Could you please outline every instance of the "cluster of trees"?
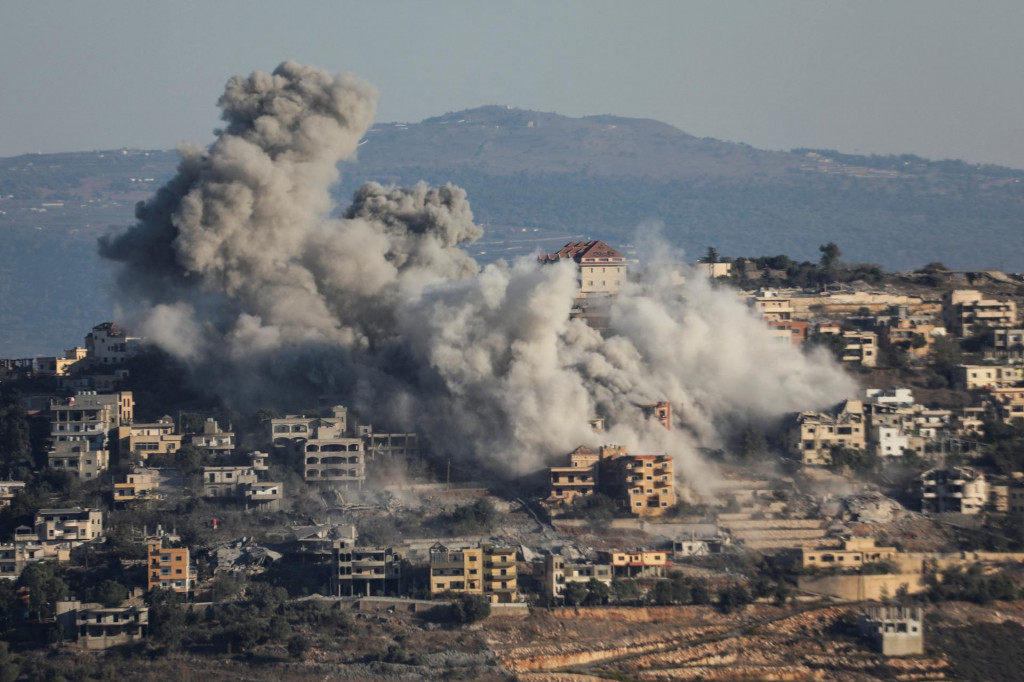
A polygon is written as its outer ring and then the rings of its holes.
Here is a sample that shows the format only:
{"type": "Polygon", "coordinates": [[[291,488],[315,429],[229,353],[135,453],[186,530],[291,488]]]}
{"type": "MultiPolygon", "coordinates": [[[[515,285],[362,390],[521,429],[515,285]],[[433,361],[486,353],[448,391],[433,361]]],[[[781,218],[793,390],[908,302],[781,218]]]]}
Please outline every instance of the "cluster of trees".
{"type": "Polygon", "coordinates": [[[968,601],[980,604],[986,604],[994,600],[1009,601],[1020,598],[1021,591],[1010,577],[1003,572],[990,576],[985,574],[984,570],[979,564],[973,564],[965,570],[958,565],[944,570],[940,577],[933,564],[924,576],[929,589],[924,595],[931,602],[948,601],[968,601]]]}

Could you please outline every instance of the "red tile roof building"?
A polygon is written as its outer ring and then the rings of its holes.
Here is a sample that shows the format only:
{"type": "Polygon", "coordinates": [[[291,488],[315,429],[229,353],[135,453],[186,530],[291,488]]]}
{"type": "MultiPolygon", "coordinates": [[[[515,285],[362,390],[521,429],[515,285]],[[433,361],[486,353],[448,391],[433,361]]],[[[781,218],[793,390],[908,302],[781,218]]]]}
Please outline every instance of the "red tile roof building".
{"type": "Polygon", "coordinates": [[[576,263],[578,270],[578,282],[581,297],[597,295],[616,295],[626,278],[626,258],[619,252],[599,239],[585,242],[571,242],[555,253],[540,255],[539,260],[543,264],[555,263],[565,260],[571,260],[576,263]]]}

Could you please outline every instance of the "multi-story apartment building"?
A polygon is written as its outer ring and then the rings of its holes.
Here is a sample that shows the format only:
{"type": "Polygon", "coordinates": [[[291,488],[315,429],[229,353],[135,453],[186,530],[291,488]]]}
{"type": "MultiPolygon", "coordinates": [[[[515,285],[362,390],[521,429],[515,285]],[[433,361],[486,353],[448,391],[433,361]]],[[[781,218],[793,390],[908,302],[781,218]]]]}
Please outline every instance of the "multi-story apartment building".
{"type": "Polygon", "coordinates": [[[17,580],[26,565],[38,562],[48,558],[44,546],[34,542],[17,541],[9,543],[0,544],[0,578],[12,580],[17,580]]]}
{"type": "Polygon", "coordinates": [[[130,337],[122,327],[114,322],[106,322],[93,327],[92,331],[85,337],[85,344],[88,358],[91,363],[98,365],[115,365],[120,364],[132,357],[138,352],[140,339],[136,337],[130,337]]]}
{"type": "Polygon", "coordinates": [[[50,434],[51,446],[48,458],[50,467],[66,471],[81,478],[92,478],[109,467],[112,433],[116,438],[117,430],[122,424],[130,424],[133,418],[134,400],[131,391],[111,394],[98,394],[94,392],[80,392],[73,397],[50,400],[51,429],[50,434]]]}
{"type": "Polygon", "coordinates": [[[879,338],[881,342],[903,350],[913,356],[920,358],[926,357],[934,348],[935,340],[938,336],[943,336],[947,333],[944,327],[911,318],[895,318],[890,320],[888,324],[883,324],[878,327],[879,338]]]}
{"type": "Polygon", "coordinates": [[[637,516],[660,516],[676,504],[674,485],[673,457],[666,455],[629,455],[621,445],[604,445],[597,453],[583,445],[569,454],[569,466],[550,468],[551,493],[544,503],[549,507],[555,508],[572,503],[575,499],[600,492],[614,498],[621,506],[637,516]]]}
{"type": "Polygon", "coordinates": [[[73,628],[64,630],[76,640],[77,645],[88,650],[102,650],[142,641],[148,633],[148,608],[135,606],[82,608],[78,602],[58,602],[57,621],[63,622],[62,615],[74,616],[73,628]]]}
{"type": "Polygon", "coordinates": [[[310,417],[293,415],[271,421],[271,431],[274,447],[302,458],[304,478],[307,482],[324,483],[344,487],[360,487],[365,480],[365,457],[364,438],[348,436],[347,408],[335,406],[330,417],[310,417]]]}
{"type": "Polygon", "coordinates": [[[1019,387],[1001,388],[990,388],[988,392],[989,396],[999,413],[999,415],[1004,422],[1009,422],[1015,419],[1024,419],[1024,386],[1019,387]]]}
{"type": "Polygon", "coordinates": [[[182,593],[188,593],[192,588],[192,578],[189,552],[188,548],[164,548],[161,541],[153,541],[148,547],[147,573],[148,577],[148,589],[160,588],[182,593]]]}
{"type": "Polygon", "coordinates": [[[0,509],[10,506],[11,502],[16,494],[24,490],[26,485],[24,481],[6,480],[0,480],[0,509]]]}
{"type": "Polygon", "coordinates": [[[871,646],[876,651],[886,656],[922,655],[924,651],[924,632],[923,611],[920,606],[873,605],[866,606],[865,612],[860,617],[858,624],[861,635],[871,646]]]}
{"type": "Polygon", "coordinates": [[[615,295],[626,281],[627,269],[626,259],[620,252],[599,240],[584,242],[570,242],[557,252],[540,256],[539,261],[543,264],[557,263],[566,260],[572,260],[577,265],[577,281],[580,298],[615,295]]]}
{"type": "Polygon", "coordinates": [[[598,552],[598,562],[611,566],[613,577],[663,577],[670,563],[667,551],[638,549],[633,551],[602,550],[598,552]]]}
{"type": "Polygon", "coordinates": [[[660,516],[677,503],[674,488],[674,459],[668,455],[625,455],[601,460],[599,464],[601,488],[609,494],[632,513],[638,516],[660,516]]]}
{"type": "Polygon", "coordinates": [[[971,390],[983,388],[999,388],[1012,387],[1024,382],[1024,366],[1016,365],[958,365],[954,372],[954,387],[961,390],[971,390]]]}
{"type": "Polygon", "coordinates": [[[1024,358],[1024,329],[1018,328],[1015,329],[1003,328],[993,330],[993,354],[998,357],[1011,358],[1019,360],[1024,358]]]}
{"type": "Polygon", "coordinates": [[[793,320],[794,309],[790,298],[781,296],[775,289],[761,289],[747,299],[748,305],[759,314],[764,321],[771,324],[793,320]]]}
{"type": "Polygon", "coordinates": [[[875,367],[877,363],[878,351],[877,333],[869,331],[847,331],[842,334],[843,344],[841,359],[844,363],[857,364],[867,367],[875,367]]]}
{"type": "Polygon", "coordinates": [[[571,504],[576,498],[591,495],[596,490],[598,471],[596,466],[601,456],[586,446],[582,445],[568,455],[570,465],[566,467],[550,467],[550,474],[551,493],[546,502],[553,505],[562,504],[571,504]]]}
{"type": "Polygon", "coordinates": [[[70,543],[74,546],[100,538],[103,534],[103,512],[95,509],[77,507],[62,509],[40,509],[35,516],[34,531],[40,542],[55,542],[70,543]]]}
{"type": "Polygon", "coordinates": [[[186,437],[186,441],[193,446],[203,451],[212,458],[222,460],[231,455],[235,448],[235,434],[231,431],[222,431],[216,420],[212,418],[208,418],[204,421],[202,433],[191,434],[186,437]]]}
{"type": "Polygon", "coordinates": [[[250,466],[217,466],[203,467],[203,496],[212,498],[225,497],[237,497],[241,495],[241,490],[244,485],[257,483],[258,478],[254,469],[250,466]]]}
{"type": "Polygon", "coordinates": [[[951,512],[965,514],[978,514],[983,510],[989,499],[989,486],[984,474],[972,468],[967,467],[934,468],[920,475],[919,482],[922,510],[933,513],[951,512]]]}
{"type": "Polygon", "coordinates": [[[333,541],[333,551],[332,555],[336,589],[336,594],[343,596],[385,594],[391,589],[396,589],[401,573],[401,561],[392,547],[357,547],[354,536],[333,541]]]}
{"type": "Polygon", "coordinates": [[[579,583],[588,584],[592,579],[610,586],[612,582],[612,572],[611,565],[584,561],[571,561],[560,555],[550,554],[543,557],[536,572],[540,574],[542,583],[544,587],[544,594],[553,599],[559,599],[563,598],[566,586],[572,583],[579,583]]]}
{"type": "Polygon", "coordinates": [[[517,582],[516,549],[509,547],[496,546],[490,543],[482,543],[476,548],[451,549],[439,543],[430,548],[430,588],[432,596],[449,591],[458,593],[481,594],[494,603],[507,603],[515,601],[518,594],[517,582]]]}
{"type": "Polygon", "coordinates": [[[943,313],[947,326],[952,333],[962,338],[968,336],[984,326],[995,328],[1012,328],[1017,322],[1016,304],[1012,301],[985,299],[981,292],[974,290],[952,290],[943,297],[943,313]]]}
{"type": "Polygon", "coordinates": [[[151,423],[137,423],[126,425],[122,425],[117,429],[118,449],[122,462],[126,456],[135,455],[143,464],[151,454],[173,454],[181,448],[182,436],[175,433],[175,425],[173,419],[169,416],[165,416],[158,421],[151,423]]]}
{"type": "Polygon", "coordinates": [[[827,465],[831,463],[831,449],[837,447],[858,450],[865,450],[866,425],[864,407],[861,400],[847,400],[837,415],[817,412],[803,412],[798,415],[793,446],[794,452],[805,465],[827,465]]]}
{"type": "Polygon", "coordinates": [[[156,492],[159,488],[159,473],[154,469],[136,468],[131,471],[116,478],[113,484],[113,502],[123,504],[156,497],[156,492]]]}

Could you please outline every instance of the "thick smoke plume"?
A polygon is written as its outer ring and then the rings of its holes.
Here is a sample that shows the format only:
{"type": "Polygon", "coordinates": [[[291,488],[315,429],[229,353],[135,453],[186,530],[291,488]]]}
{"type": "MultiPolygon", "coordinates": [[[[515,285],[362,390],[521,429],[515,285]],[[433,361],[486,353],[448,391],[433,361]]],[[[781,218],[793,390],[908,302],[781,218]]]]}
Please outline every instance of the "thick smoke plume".
{"type": "Polygon", "coordinates": [[[582,443],[621,442],[636,452],[668,452],[677,456],[684,475],[703,475],[697,448],[720,445],[721,430],[734,419],[768,421],[786,412],[829,405],[850,393],[851,382],[824,356],[807,358],[787,344],[779,344],[730,291],[714,289],[697,275],[682,289],[654,281],[628,285],[610,308],[610,330],[604,336],[569,316],[577,288],[573,265],[540,266],[532,260],[479,266],[459,247],[480,237],[463,190],[453,186],[396,188],[367,183],[340,218],[333,218],[329,189],[337,178],[336,163],[352,156],[373,118],[377,93],[365,82],[287,62],[272,72],[231,79],[219,102],[226,125],[209,150],[183,149],[178,175],[137,211],[138,223],[121,235],[101,240],[101,254],[122,263],[120,301],[142,335],[195,368],[198,375],[233,404],[308,403],[317,393],[338,393],[367,419],[424,432],[436,450],[497,471],[527,473],[582,443]],[[687,427],[670,431],[643,419],[638,405],[668,399],[687,427]],[[599,414],[608,420],[608,434],[593,434],[588,421],[599,414]]]}

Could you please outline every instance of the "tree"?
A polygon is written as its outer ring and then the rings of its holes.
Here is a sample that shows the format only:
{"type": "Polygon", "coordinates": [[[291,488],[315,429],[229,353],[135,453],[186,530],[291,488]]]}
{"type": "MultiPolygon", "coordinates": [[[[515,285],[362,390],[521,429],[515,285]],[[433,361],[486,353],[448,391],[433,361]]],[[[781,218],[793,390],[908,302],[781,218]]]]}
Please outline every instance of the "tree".
{"type": "Polygon", "coordinates": [[[617,603],[633,603],[638,601],[642,595],[639,587],[635,580],[629,579],[613,579],[611,587],[611,592],[613,600],[617,603]]]}
{"type": "Polygon", "coordinates": [[[583,603],[586,598],[588,593],[587,586],[583,583],[574,581],[566,585],[563,593],[563,597],[566,604],[570,606],[577,606],[583,603]]]}
{"type": "Polygon", "coordinates": [[[608,585],[592,577],[586,587],[587,593],[584,599],[584,605],[591,606],[602,605],[608,603],[611,591],[608,585]]]}
{"type": "Polygon", "coordinates": [[[28,589],[29,593],[29,608],[36,613],[39,620],[52,616],[57,601],[68,599],[68,585],[56,575],[53,565],[48,563],[32,563],[25,567],[17,582],[18,586],[28,589]]]}
{"type": "Polygon", "coordinates": [[[20,672],[20,668],[19,659],[9,651],[9,647],[7,641],[0,641],[0,682],[15,682],[20,672]]]}
{"type": "Polygon", "coordinates": [[[706,255],[702,262],[715,264],[719,262],[719,255],[717,251],[714,247],[709,246],[706,255]]]}
{"type": "Polygon", "coordinates": [[[112,607],[120,605],[127,597],[128,591],[124,585],[112,580],[106,580],[91,590],[91,597],[93,601],[97,601],[108,607],[112,607]]]}
{"type": "Polygon", "coordinates": [[[153,637],[164,644],[168,650],[174,651],[179,648],[185,632],[185,615],[180,606],[181,598],[179,594],[173,591],[154,587],[148,598],[149,608],[150,632],[153,637]]]}
{"type": "Polygon", "coordinates": [[[31,468],[33,463],[29,421],[26,413],[21,403],[19,393],[5,391],[0,400],[0,459],[0,465],[4,467],[3,476],[10,475],[15,467],[31,468]]]}
{"type": "Polygon", "coordinates": [[[491,610],[490,602],[484,597],[480,595],[470,594],[464,594],[452,604],[452,612],[453,620],[460,623],[469,624],[482,620],[490,616],[491,610]]]}

